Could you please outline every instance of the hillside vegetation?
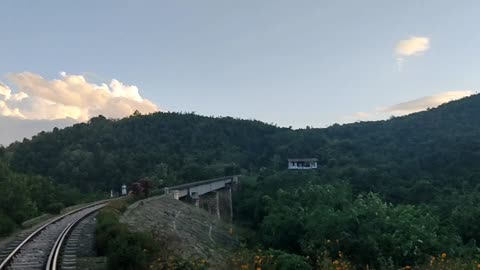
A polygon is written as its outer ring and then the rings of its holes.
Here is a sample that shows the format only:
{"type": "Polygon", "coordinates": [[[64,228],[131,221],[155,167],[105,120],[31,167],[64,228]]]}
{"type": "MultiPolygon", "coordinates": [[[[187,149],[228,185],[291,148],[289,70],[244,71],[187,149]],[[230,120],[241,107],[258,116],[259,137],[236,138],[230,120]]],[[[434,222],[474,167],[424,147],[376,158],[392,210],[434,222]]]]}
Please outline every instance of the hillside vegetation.
{"type": "Polygon", "coordinates": [[[401,189],[416,184],[459,188],[474,184],[480,173],[480,169],[477,165],[480,158],[480,96],[472,96],[428,111],[384,121],[337,125],[324,129],[313,129],[293,130],[269,125],[258,121],[207,117],[190,114],[168,113],[157,113],[149,115],[136,115],[120,120],[108,120],[101,116],[92,119],[87,123],[78,124],[62,130],[39,134],[32,139],[10,145],[7,150],[11,155],[10,163],[13,170],[49,176],[59,183],[68,183],[85,190],[107,190],[146,177],[172,182],[195,180],[242,171],[254,172],[263,167],[282,171],[286,166],[286,159],[290,157],[317,157],[320,161],[320,174],[324,178],[349,180],[357,191],[373,191],[383,193],[395,202],[407,201],[417,203],[401,189]]]}
{"type": "Polygon", "coordinates": [[[136,115],[120,120],[108,120],[101,116],[92,119],[87,123],[47,133],[42,133],[27,141],[10,145],[8,149],[11,153],[11,166],[17,170],[50,176],[59,182],[74,185],[86,191],[118,189],[123,183],[130,183],[146,177],[173,183],[182,181],[197,180],[232,173],[239,168],[243,168],[255,170],[259,167],[269,165],[268,137],[278,131],[278,128],[256,121],[246,121],[229,118],[212,118],[189,114],[167,113],[157,113],[144,116],[136,115]]]}
{"type": "MultiPolygon", "coordinates": [[[[40,215],[47,212],[53,214],[57,214],[66,206],[72,205],[88,199],[91,195],[86,195],[74,188],[68,186],[55,184],[52,180],[47,177],[36,175],[20,173],[16,173],[9,168],[6,162],[0,158],[0,237],[10,233],[20,224],[26,220],[40,215]]],[[[1,158],[3,149],[0,149],[0,156],[1,158]]]]}
{"type": "Polygon", "coordinates": [[[110,120],[100,116],[65,129],[39,134],[32,139],[10,145],[3,155],[12,169],[23,174],[48,176],[55,184],[74,187],[86,192],[105,192],[144,178],[149,178],[158,186],[167,185],[225,175],[241,173],[249,176],[236,200],[237,222],[256,231],[249,244],[286,251],[310,258],[309,264],[314,268],[317,262],[311,258],[331,258],[333,262],[342,259],[358,268],[391,269],[402,266],[428,265],[432,256],[451,256],[470,266],[474,265],[480,233],[479,188],[480,166],[480,96],[474,95],[427,111],[383,121],[336,125],[323,129],[308,128],[299,130],[278,127],[257,121],[210,117],[177,113],[136,114],[120,120],[110,120]],[[292,157],[315,157],[319,159],[319,170],[306,172],[286,172],[286,159],[292,157]]]}

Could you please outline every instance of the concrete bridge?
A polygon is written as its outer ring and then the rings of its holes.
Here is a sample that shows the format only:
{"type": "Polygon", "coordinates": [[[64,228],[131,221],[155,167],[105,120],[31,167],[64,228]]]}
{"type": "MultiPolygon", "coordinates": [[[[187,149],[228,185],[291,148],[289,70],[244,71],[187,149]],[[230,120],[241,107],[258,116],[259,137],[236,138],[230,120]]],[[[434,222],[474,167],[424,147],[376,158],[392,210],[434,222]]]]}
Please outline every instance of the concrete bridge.
{"type": "Polygon", "coordinates": [[[232,190],[236,187],[239,182],[239,175],[232,176],[229,176],[190,183],[174,186],[164,188],[166,194],[168,194],[174,198],[186,202],[191,203],[200,208],[202,208],[215,215],[220,219],[230,222],[232,222],[233,217],[232,200],[232,190]]]}

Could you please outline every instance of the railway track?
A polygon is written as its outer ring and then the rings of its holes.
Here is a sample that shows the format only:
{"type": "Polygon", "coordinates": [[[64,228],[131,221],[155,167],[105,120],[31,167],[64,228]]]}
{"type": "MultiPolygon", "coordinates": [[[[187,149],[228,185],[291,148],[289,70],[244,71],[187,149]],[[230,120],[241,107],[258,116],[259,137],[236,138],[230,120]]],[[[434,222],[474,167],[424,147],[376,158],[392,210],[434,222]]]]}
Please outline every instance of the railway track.
{"type": "Polygon", "coordinates": [[[76,226],[81,225],[83,220],[106,205],[109,201],[102,201],[78,209],[65,214],[47,223],[29,234],[22,235],[17,239],[5,250],[0,255],[0,259],[3,259],[0,265],[0,270],[15,270],[20,269],[24,270],[29,269],[35,270],[40,269],[54,270],[61,269],[75,269],[75,263],[76,257],[74,253],[80,236],[78,230],[75,230],[76,226]]]}

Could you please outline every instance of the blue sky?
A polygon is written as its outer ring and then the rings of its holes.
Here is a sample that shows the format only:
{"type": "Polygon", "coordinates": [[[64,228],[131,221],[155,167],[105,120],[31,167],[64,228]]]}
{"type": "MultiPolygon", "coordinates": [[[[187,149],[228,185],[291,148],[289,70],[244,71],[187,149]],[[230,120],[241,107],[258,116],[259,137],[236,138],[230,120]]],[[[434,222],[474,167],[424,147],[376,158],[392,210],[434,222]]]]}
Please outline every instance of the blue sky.
{"type": "MultiPolygon", "coordinates": [[[[0,130],[6,130],[15,122],[23,120],[57,121],[68,116],[82,121],[98,112],[119,118],[136,106],[146,106],[144,110],[194,111],[199,114],[252,118],[279,125],[300,128],[307,126],[325,127],[334,123],[385,118],[392,114],[404,114],[412,111],[399,109],[396,104],[407,104],[411,101],[420,106],[431,106],[445,100],[444,93],[452,100],[474,92],[478,84],[480,37],[478,33],[480,2],[476,1],[312,1],[249,1],[206,0],[202,1],[51,1],[4,0],[0,4],[2,19],[0,26],[0,80],[11,98],[5,98],[0,130]],[[94,96],[79,94],[85,98],[70,103],[59,100],[78,90],[78,80],[94,90],[103,85],[109,97],[91,108],[84,108],[94,96]],[[22,92],[28,97],[17,101],[13,96],[22,92]],[[408,43],[401,54],[397,46],[403,41],[408,43]],[[53,80],[69,82],[62,89],[53,80]],[[48,98],[61,92],[57,99],[48,98]],[[113,79],[120,83],[112,86],[113,79]]],[[[19,132],[18,137],[31,135],[19,132]]]]}

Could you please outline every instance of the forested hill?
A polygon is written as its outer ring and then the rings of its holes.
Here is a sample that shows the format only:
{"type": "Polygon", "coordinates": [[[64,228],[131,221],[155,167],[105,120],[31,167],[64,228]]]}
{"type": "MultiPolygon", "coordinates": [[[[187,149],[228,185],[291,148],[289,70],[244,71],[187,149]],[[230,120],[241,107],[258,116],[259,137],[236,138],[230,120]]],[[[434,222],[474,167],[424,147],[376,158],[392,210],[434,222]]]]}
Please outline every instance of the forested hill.
{"type": "Polygon", "coordinates": [[[227,117],[223,118],[202,117],[194,114],[166,113],[157,113],[148,115],[135,115],[119,120],[109,120],[101,116],[93,118],[87,123],[78,124],[61,130],[39,134],[30,140],[10,145],[7,150],[11,154],[10,163],[15,170],[50,176],[59,182],[66,182],[87,190],[99,189],[106,190],[147,177],[157,180],[167,181],[171,184],[182,181],[197,180],[226,174],[239,173],[240,168],[255,170],[261,166],[268,166],[272,151],[269,146],[269,139],[273,134],[285,130],[258,121],[240,120],[227,117]]]}
{"type": "Polygon", "coordinates": [[[101,116],[93,118],[89,122],[60,130],[39,134],[32,139],[10,145],[6,150],[12,168],[16,171],[50,176],[57,182],[71,184],[84,190],[105,190],[146,177],[165,183],[195,180],[227,174],[256,172],[262,168],[285,170],[287,157],[316,157],[320,159],[318,174],[327,181],[345,180],[351,183],[355,190],[381,192],[391,201],[409,201],[407,189],[420,183],[420,191],[440,185],[456,187],[476,185],[476,179],[480,179],[480,95],[474,95],[427,111],[383,121],[338,125],[323,129],[311,129],[293,130],[274,126],[257,121],[208,117],[191,114],[169,113],[158,113],[147,115],[135,115],[119,120],[108,120],[101,116]]]}
{"type": "MultiPolygon", "coordinates": [[[[445,269],[473,269],[468,266],[473,262],[476,269],[480,238],[480,95],[474,95],[427,111],[383,121],[336,125],[323,129],[297,129],[281,128],[257,121],[235,119],[228,117],[218,118],[176,113],[135,114],[120,120],[109,120],[101,116],[93,118],[88,122],[52,132],[38,134],[34,138],[0,149],[0,200],[0,237],[25,220],[45,212],[57,213],[61,207],[86,200],[85,194],[95,196],[146,177],[157,187],[230,174],[245,174],[241,187],[234,197],[235,222],[251,231],[251,247],[261,246],[263,250],[275,249],[290,253],[292,259],[314,266],[320,262],[355,265],[354,269],[445,269]],[[286,159],[292,157],[315,157],[319,159],[319,169],[306,171],[287,171],[286,159]],[[434,263],[430,258],[441,255],[441,259],[434,263]]],[[[323,266],[312,269],[331,269],[323,266]]]]}
{"type": "MultiPolygon", "coordinates": [[[[352,185],[360,190],[372,190],[386,194],[390,200],[405,202],[406,197],[413,197],[409,202],[416,202],[422,198],[404,187],[415,187],[425,192],[433,192],[439,188],[444,189],[448,187],[459,188],[475,187],[480,181],[480,95],[475,95],[463,99],[445,104],[434,109],[402,117],[393,118],[387,121],[349,124],[341,126],[336,125],[322,131],[329,139],[328,152],[317,153],[328,167],[334,169],[334,175],[347,179],[352,185]]],[[[329,174],[333,171],[327,170],[329,174]]]]}

